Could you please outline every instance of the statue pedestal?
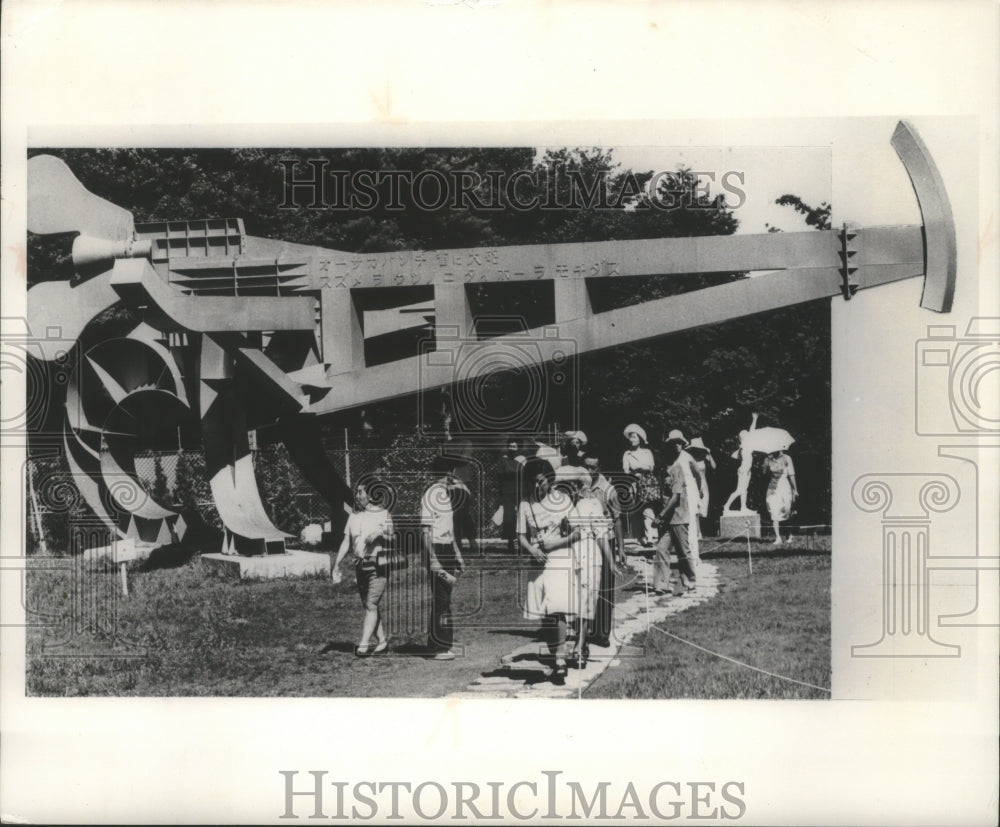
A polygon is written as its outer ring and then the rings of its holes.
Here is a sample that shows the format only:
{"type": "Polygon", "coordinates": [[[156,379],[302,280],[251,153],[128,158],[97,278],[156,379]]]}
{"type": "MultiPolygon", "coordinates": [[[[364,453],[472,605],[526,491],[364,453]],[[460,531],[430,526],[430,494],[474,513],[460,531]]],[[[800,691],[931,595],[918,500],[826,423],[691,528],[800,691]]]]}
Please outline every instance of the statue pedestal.
{"type": "Polygon", "coordinates": [[[331,559],[329,554],[297,550],[289,550],[282,554],[274,554],[253,556],[235,555],[226,555],[219,553],[202,554],[200,558],[202,565],[223,575],[241,579],[271,579],[321,575],[330,576],[331,559]]]}
{"type": "Polygon", "coordinates": [[[750,538],[761,538],[760,514],[755,511],[728,511],[722,513],[720,520],[720,538],[730,538],[740,536],[747,536],[748,530],[750,538]]]}

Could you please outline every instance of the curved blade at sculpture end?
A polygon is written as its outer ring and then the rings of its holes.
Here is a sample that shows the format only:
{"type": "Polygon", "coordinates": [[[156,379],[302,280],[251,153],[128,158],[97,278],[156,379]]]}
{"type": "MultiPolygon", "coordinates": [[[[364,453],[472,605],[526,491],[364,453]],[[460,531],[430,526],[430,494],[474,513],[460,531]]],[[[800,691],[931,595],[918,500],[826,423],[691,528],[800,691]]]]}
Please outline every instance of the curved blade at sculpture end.
{"type": "Polygon", "coordinates": [[[76,232],[101,239],[125,242],[134,236],[134,219],[129,211],[88,191],[62,160],[50,155],[37,155],[28,160],[27,191],[27,227],[30,232],[40,234],[76,232]]]}
{"type": "Polygon", "coordinates": [[[957,255],[956,236],[953,213],[942,177],[928,149],[913,126],[905,121],[899,121],[890,141],[906,170],[916,195],[924,229],[924,245],[925,275],[921,306],[939,312],[950,312],[953,302],[957,273],[957,255]]]}

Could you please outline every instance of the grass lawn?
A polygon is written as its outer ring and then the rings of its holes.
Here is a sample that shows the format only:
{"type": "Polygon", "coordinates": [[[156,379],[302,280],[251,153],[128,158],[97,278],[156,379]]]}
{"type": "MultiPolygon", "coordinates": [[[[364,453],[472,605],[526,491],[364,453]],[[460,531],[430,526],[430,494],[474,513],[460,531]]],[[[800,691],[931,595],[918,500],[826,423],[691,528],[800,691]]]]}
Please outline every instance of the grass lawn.
{"type": "Polygon", "coordinates": [[[753,574],[749,573],[745,552],[711,553],[712,541],[704,541],[703,559],[711,561],[719,570],[720,593],[715,598],[677,614],[635,638],[622,650],[621,667],[607,670],[588,690],[585,697],[635,699],[672,698],[723,699],[751,699],[830,698],[830,693],[761,673],[698,649],[683,640],[754,667],[818,687],[830,687],[831,674],[830,627],[830,538],[809,538],[808,547],[796,546],[796,537],[781,550],[759,548],[753,552],[753,574]]]}
{"type": "Polygon", "coordinates": [[[350,563],[344,563],[345,580],[336,586],[325,576],[263,581],[237,581],[207,572],[196,558],[170,568],[130,569],[128,597],[122,597],[116,572],[93,573],[29,570],[27,595],[33,623],[28,629],[28,695],[235,696],[306,696],[435,697],[465,688],[473,679],[498,668],[501,655],[534,639],[540,623],[521,619],[525,575],[516,559],[493,553],[467,560],[471,568],[460,580],[453,597],[457,644],[464,646],[463,655],[452,662],[435,662],[424,657],[429,609],[425,571],[418,565],[394,575],[382,604],[389,616],[392,655],[361,660],[353,655],[363,616],[350,563]],[[47,625],[39,625],[37,612],[48,614],[47,625]],[[72,615],[97,618],[87,625],[72,615]]]}
{"type": "MultiPolygon", "coordinates": [[[[235,581],[206,571],[196,557],[173,566],[136,566],[129,570],[129,597],[122,596],[117,571],[85,572],[64,557],[65,569],[28,565],[27,693],[36,696],[174,696],[437,697],[465,688],[473,679],[498,669],[500,656],[536,639],[537,623],[521,619],[525,575],[515,559],[492,553],[469,559],[470,568],[457,585],[453,603],[463,657],[440,663],[421,657],[425,647],[428,606],[423,569],[418,565],[395,575],[382,607],[390,613],[391,656],[358,660],[353,653],[363,614],[349,563],[341,585],[319,577],[265,581],[235,581]]],[[[747,575],[745,559],[716,558],[724,588],[718,597],[669,619],[664,628],[689,640],[772,671],[822,686],[829,686],[829,550],[755,557],[753,578],[747,575]]],[[[624,653],[642,653],[598,679],[587,697],[825,697],[824,693],[762,676],[654,633],[624,653]]]]}

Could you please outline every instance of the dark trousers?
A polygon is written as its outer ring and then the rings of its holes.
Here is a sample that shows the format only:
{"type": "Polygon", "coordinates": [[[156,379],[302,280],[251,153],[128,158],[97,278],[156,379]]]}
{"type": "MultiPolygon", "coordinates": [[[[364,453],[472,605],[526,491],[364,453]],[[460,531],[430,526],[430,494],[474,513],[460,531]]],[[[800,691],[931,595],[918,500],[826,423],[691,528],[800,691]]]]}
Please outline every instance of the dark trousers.
{"type": "Polygon", "coordinates": [[[614,601],[615,581],[612,561],[609,556],[603,557],[600,582],[594,617],[590,625],[590,637],[602,640],[609,637],[613,628],[614,601]]]}
{"type": "Polygon", "coordinates": [[[503,520],[501,526],[501,538],[506,541],[508,548],[508,553],[514,553],[517,547],[517,535],[516,530],[518,503],[513,501],[505,501],[502,503],[503,511],[503,520]]]}
{"type": "MultiPolygon", "coordinates": [[[[437,651],[445,651],[451,649],[454,641],[454,633],[451,614],[451,602],[453,586],[436,572],[429,572],[431,590],[430,647],[437,651]]],[[[434,544],[435,555],[445,571],[450,574],[455,574],[457,570],[456,560],[452,546],[448,544],[434,544]]]]}

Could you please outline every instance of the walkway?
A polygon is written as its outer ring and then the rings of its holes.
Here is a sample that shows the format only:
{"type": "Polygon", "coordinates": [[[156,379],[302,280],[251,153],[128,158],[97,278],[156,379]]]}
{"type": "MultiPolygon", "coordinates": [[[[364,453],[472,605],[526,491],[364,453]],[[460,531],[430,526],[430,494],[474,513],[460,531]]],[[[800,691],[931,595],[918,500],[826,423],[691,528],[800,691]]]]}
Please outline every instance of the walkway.
{"type": "Polygon", "coordinates": [[[535,643],[520,647],[502,657],[494,670],[484,673],[463,690],[449,694],[450,698],[578,698],[606,669],[619,667],[626,657],[642,657],[642,648],[629,645],[633,637],[670,616],[711,599],[718,593],[718,570],[710,563],[701,560],[698,566],[698,582],[695,590],[682,596],[658,596],[647,592],[646,587],[652,580],[652,560],[638,553],[638,546],[627,547],[627,563],[634,573],[633,594],[615,607],[615,626],[609,647],[590,646],[590,659],[585,669],[581,670],[570,667],[565,684],[561,686],[554,685],[548,677],[551,670],[551,661],[544,643],[535,643]]]}

